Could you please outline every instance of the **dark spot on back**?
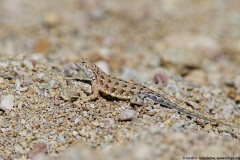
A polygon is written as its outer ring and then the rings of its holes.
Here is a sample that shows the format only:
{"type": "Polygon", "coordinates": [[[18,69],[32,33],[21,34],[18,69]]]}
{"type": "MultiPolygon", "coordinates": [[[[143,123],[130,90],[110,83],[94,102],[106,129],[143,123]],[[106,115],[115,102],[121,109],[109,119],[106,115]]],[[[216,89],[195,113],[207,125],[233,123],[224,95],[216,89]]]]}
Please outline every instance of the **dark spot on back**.
{"type": "Polygon", "coordinates": [[[131,89],[129,92],[130,95],[134,95],[134,93],[131,89]]]}
{"type": "Polygon", "coordinates": [[[109,87],[107,83],[106,85],[105,83],[104,88],[108,89],[109,87]]]}
{"type": "Polygon", "coordinates": [[[101,80],[99,81],[102,86],[103,84],[103,80],[101,80]]]}
{"type": "Polygon", "coordinates": [[[125,84],[122,86],[125,88],[129,87],[125,84]]]}
{"type": "Polygon", "coordinates": [[[119,81],[118,83],[116,80],[115,85],[119,85],[119,81]]]}
{"type": "Polygon", "coordinates": [[[136,89],[136,86],[132,86],[131,90],[132,89],[136,89]]]}
{"type": "Polygon", "coordinates": [[[104,77],[105,76],[101,75],[101,79],[104,79],[104,77]]]}
{"type": "Polygon", "coordinates": [[[110,91],[112,92],[114,92],[118,89],[114,88],[111,88],[110,91]]]}
{"type": "Polygon", "coordinates": [[[108,83],[112,83],[111,79],[108,79],[108,83]]]}
{"type": "Polygon", "coordinates": [[[125,92],[125,90],[121,89],[120,89],[119,93],[122,94],[126,93],[125,92]]]}

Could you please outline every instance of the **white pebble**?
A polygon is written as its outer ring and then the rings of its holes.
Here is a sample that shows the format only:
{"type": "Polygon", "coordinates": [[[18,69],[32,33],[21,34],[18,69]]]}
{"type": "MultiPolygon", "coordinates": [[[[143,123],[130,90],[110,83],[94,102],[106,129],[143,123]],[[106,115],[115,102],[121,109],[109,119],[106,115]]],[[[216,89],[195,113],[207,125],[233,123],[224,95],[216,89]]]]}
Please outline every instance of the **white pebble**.
{"type": "Polygon", "coordinates": [[[23,153],[23,149],[20,145],[17,144],[14,146],[15,152],[23,153]]]}
{"type": "Polygon", "coordinates": [[[30,61],[26,60],[24,60],[23,63],[26,67],[27,69],[32,70],[33,70],[34,66],[33,65],[30,61]]]}
{"type": "Polygon", "coordinates": [[[80,118],[77,117],[74,121],[74,122],[76,125],[79,121],[80,123],[80,118]]]}
{"type": "Polygon", "coordinates": [[[45,73],[39,73],[35,76],[38,76],[36,77],[40,79],[43,78],[45,75],[45,73]]]}
{"type": "Polygon", "coordinates": [[[4,96],[3,96],[0,106],[0,108],[5,109],[10,109],[8,110],[13,109],[14,101],[14,96],[9,94],[10,95],[4,96]]]}
{"type": "Polygon", "coordinates": [[[92,104],[89,105],[91,106],[89,107],[94,109],[95,108],[95,104],[90,103],[92,104]]]}
{"type": "Polygon", "coordinates": [[[126,121],[131,120],[135,118],[137,118],[138,115],[136,111],[132,110],[127,110],[123,111],[119,114],[118,119],[121,121],[126,121]]]}
{"type": "Polygon", "coordinates": [[[65,140],[64,136],[60,135],[57,137],[57,141],[60,142],[66,141],[65,140]]]}
{"type": "Polygon", "coordinates": [[[55,85],[56,81],[52,80],[51,81],[47,83],[46,88],[46,89],[50,89],[55,85]]]}
{"type": "Polygon", "coordinates": [[[21,86],[20,88],[20,80],[18,79],[15,80],[16,90],[20,90],[21,86]]]}
{"type": "Polygon", "coordinates": [[[23,103],[21,102],[19,102],[18,105],[18,109],[22,109],[22,107],[23,103]]]}
{"type": "Polygon", "coordinates": [[[21,124],[25,125],[24,124],[27,122],[23,119],[21,119],[21,124]]]}
{"type": "Polygon", "coordinates": [[[20,136],[24,136],[24,138],[27,134],[27,131],[25,130],[20,132],[19,133],[20,136]]]}
{"type": "Polygon", "coordinates": [[[72,132],[74,136],[78,135],[78,132],[76,131],[74,131],[72,132]]]}
{"type": "Polygon", "coordinates": [[[86,111],[84,111],[82,112],[84,117],[87,117],[88,116],[88,112],[86,111]]]}
{"type": "Polygon", "coordinates": [[[3,62],[0,62],[0,67],[5,68],[9,65],[8,64],[3,62]]]}

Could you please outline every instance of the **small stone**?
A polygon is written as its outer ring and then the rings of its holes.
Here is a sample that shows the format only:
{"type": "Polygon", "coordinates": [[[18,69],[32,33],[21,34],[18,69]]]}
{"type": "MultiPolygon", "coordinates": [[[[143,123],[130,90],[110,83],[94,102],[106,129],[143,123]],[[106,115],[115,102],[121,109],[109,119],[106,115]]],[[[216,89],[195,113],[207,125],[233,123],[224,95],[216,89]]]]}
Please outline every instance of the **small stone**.
{"type": "Polygon", "coordinates": [[[8,64],[3,62],[0,62],[0,67],[5,68],[9,65],[8,64]]]}
{"type": "Polygon", "coordinates": [[[20,132],[19,131],[19,135],[25,137],[27,135],[27,131],[25,130],[20,132]]]}
{"type": "Polygon", "coordinates": [[[52,80],[49,82],[48,82],[45,88],[48,89],[54,88],[52,87],[55,85],[56,81],[52,80]]]}
{"type": "Polygon", "coordinates": [[[90,108],[94,109],[95,108],[95,104],[92,104],[91,102],[90,107],[90,108]]]}
{"type": "Polygon", "coordinates": [[[154,110],[152,109],[148,111],[147,114],[147,115],[152,116],[154,116],[157,112],[154,110]]]}
{"type": "Polygon", "coordinates": [[[14,146],[15,152],[23,153],[23,149],[22,146],[21,146],[17,144],[14,146]]]}
{"type": "Polygon", "coordinates": [[[45,39],[40,39],[36,41],[33,47],[33,51],[37,53],[41,53],[46,54],[50,51],[51,47],[51,45],[49,41],[45,39]]]}
{"type": "Polygon", "coordinates": [[[86,111],[84,111],[82,112],[84,117],[87,117],[88,116],[88,112],[86,111]]]}
{"type": "Polygon", "coordinates": [[[124,110],[126,111],[122,111],[118,116],[119,121],[128,121],[138,117],[138,113],[136,111],[132,110],[124,110]]]}
{"type": "Polygon", "coordinates": [[[185,78],[185,80],[194,84],[205,84],[207,80],[207,76],[205,72],[201,70],[194,70],[190,72],[185,78]]]}
{"type": "Polygon", "coordinates": [[[35,92],[35,90],[33,89],[29,89],[27,93],[30,94],[34,94],[35,92]]]}
{"type": "Polygon", "coordinates": [[[50,28],[57,26],[60,22],[60,18],[58,14],[56,13],[48,13],[44,15],[43,22],[45,25],[46,26],[50,28]]]}
{"type": "Polygon", "coordinates": [[[76,131],[74,131],[72,132],[74,136],[78,135],[78,132],[76,131]]]}
{"type": "Polygon", "coordinates": [[[34,66],[33,66],[32,62],[31,62],[28,60],[24,60],[23,63],[26,67],[27,69],[32,70],[33,70],[34,66]]]}
{"type": "Polygon", "coordinates": [[[94,122],[93,120],[92,125],[98,127],[100,125],[99,122],[95,121],[94,122]]]}
{"type": "Polygon", "coordinates": [[[76,124],[80,122],[80,118],[77,117],[74,121],[75,125],[76,124]]]}
{"type": "Polygon", "coordinates": [[[8,96],[3,96],[2,100],[0,104],[0,108],[5,109],[10,109],[8,110],[13,109],[14,101],[14,96],[12,95],[6,95],[8,96]]]}
{"type": "Polygon", "coordinates": [[[21,84],[19,79],[17,79],[15,80],[16,90],[20,90],[21,86],[20,88],[21,84]]]}
{"type": "Polygon", "coordinates": [[[28,152],[27,155],[30,159],[34,159],[36,157],[40,154],[46,154],[47,152],[47,145],[44,143],[37,143],[33,148],[33,149],[28,152]]]}
{"type": "Polygon", "coordinates": [[[21,119],[20,123],[21,121],[21,125],[22,123],[23,125],[27,122],[23,119],[21,119]]]}
{"type": "Polygon", "coordinates": [[[86,132],[84,128],[82,129],[78,132],[79,134],[80,135],[84,137],[86,136],[86,132]]]}
{"type": "Polygon", "coordinates": [[[36,77],[40,79],[43,78],[45,75],[45,73],[39,73],[35,76],[38,76],[36,77]]]}
{"type": "Polygon", "coordinates": [[[108,124],[114,124],[115,120],[112,118],[104,118],[100,120],[100,125],[101,123],[108,124]]]}
{"type": "Polygon", "coordinates": [[[4,90],[5,89],[7,88],[7,85],[1,84],[0,85],[0,89],[4,90]]]}
{"type": "Polygon", "coordinates": [[[22,107],[23,103],[21,102],[19,102],[18,105],[18,109],[22,109],[22,107]]]}
{"type": "Polygon", "coordinates": [[[158,73],[154,75],[153,80],[155,84],[160,84],[158,85],[166,86],[168,83],[168,77],[163,73],[158,73]]]}
{"type": "Polygon", "coordinates": [[[60,135],[57,137],[57,141],[60,142],[66,141],[65,140],[64,136],[60,135]]]}
{"type": "Polygon", "coordinates": [[[65,69],[64,72],[67,78],[68,77],[72,77],[73,73],[74,72],[70,69],[65,69]]]}
{"type": "Polygon", "coordinates": [[[33,84],[33,82],[32,81],[28,81],[26,80],[27,81],[22,81],[21,84],[22,87],[26,87],[33,84]]]}

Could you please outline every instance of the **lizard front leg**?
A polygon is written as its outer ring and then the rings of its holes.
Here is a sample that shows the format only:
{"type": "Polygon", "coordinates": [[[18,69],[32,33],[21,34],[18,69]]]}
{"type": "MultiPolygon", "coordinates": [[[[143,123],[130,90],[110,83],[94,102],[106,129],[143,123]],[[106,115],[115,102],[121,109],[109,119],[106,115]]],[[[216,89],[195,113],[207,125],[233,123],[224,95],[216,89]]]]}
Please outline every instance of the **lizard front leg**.
{"type": "Polygon", "coordinates": [[[94,83],[92,83],[92,94],[88,95],[90,96],[84,97],[79,97],[79,101],[81,102],[85,102],[93,100],[97,98],[99,94],[99,90],[96,84],[94,83]]]}

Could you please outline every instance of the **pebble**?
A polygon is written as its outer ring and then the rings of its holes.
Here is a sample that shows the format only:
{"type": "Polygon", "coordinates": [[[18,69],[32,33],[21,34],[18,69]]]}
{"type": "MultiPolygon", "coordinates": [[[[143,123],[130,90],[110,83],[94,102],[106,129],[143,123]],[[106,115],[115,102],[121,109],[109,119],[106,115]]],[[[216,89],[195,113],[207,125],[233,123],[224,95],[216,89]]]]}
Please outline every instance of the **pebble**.
{"type": "Polygon", "coordinates": [[[5,68],[9,65],[8,64],[3,62],[0,62],[0,67],[5,68]]]}
{"type": "Polygon", "coordinates": [[[83,128],[78,132],[79,134],[80,135],[84,137],[86,136],[86,132],[84,128],[83,128]]]}
{"type": "Polygon", "coordinates": [[[206,73],[202,70],[194,70],[190,72],[185,78],[185,80],[194,84],[205,84],[207,81],[207,77],[206,73]]]}
{"type": "Polygon", "coordinates": [[[40,73],[36,74],[37,78],[42,79],[45,75],[45,73],[40,73]]]}
{"type": "Polygon", "coordinates": [[[45,88],[48,89],[54,88],[52,87],[55,85],[56,81],[54,80],[50,80],[52,81],[48,82],[45,88]]]}
{"type": "Polygon", "coordinates": [[[128,121],[138,117],[138,113],[136,111],[132,110],[128,110],[130,109],[123,111],[118,115],[118,120],[121,121],[128,121]]]}
{"type": "Polygon", "coordinates": [[[49,52],[51,48],[51,43],[46,39],[40,39],[36,40],[36,41],[33,46],[33,52],[38,53],[46,54],[49,53],[49,52]]]}
{"type": "Polygon", "coordinates": [[[21,119],[20,123],[21,121],[21,125],[22,123],[23,125],[27,122],[23,119],[21,119]]]}
{"type": "Polygon", "coordinates": [[[58,136],[57,137],[57,141],[60,142],[66,141],[65,140],[64,136],[60,135],[58,136]]]}
{"type": "Polygon", "coordinates": [[[33,82],[31,81],[26,80],[22,81],[20,85],[23,87],[26,87],[33,84],[33,82]]]}
{"type": "Polygon", "coordinates": [[[76,124],[80,122],[80,118],[78,117],[76,117],[74,121],[75,125],[76,124]]]}
{"type": "Polygon", "coordinates": [[[31,149],[33,150],[30,150],[27,154],[27,155],[30,159],[34,159],[36,157],[40,154],[46,154],[47,152],[47,147],[46,143],[40,143],[42,142],[38,143],[31,149]]]}
{"type": "Polygon", "coordinates": [[[33,70],[34,66],[33,66],[32,62],[31,62],[28,60],[24,60],[23,63],[26,67],[27,69],[32,70],[33,70]]]}
{"type": "Polygon", "coordinates": [[[43,18],[43,22],[45,25],[46,26],[50,28],[57,26],[60,22],[60,18],[59,14],[52,12],[50,13],[46,13],[43,18]]]}
{"type": "Polygon", "coordinates": [[[9,110],[13,109],[14,101],[14,96],[9,94],[10,95],[4,96],[3,96],[0,104],[0,108],[4,109],[9,110]]]}
{"type": "Polygon", "coordinates": [[[92,125],[98,127],[100,125],[98,121],[94,121],[93,120],[92,125]]]}
{"type": "Polygon", "coordinates": [[[168,83],[168,76],[167,78],[166,74],[159,72],[155,74],[153,78],[154,83],[157,84],[161,85],[162,86],[166,86],[168,83]]]}
{"type": "Polygon", "coordinates": [[[70,69],[68,68],[64,70],[65,76],[68,77],[72,77],[72,76],[74,72],[70,69]]]}
{"type": "Polygon", "coordinates": [[[112,118],[102,118],[100,121],[100,125],[101,123],[108,124],[114,124],[115,122],[116,121],[112,118]]]}
{"type": "Polygon", "coordinates": [[[20,132],[19,131],[19,135],[25,137],[27,135],[27,131],[25,130],[20,132]]]}
{"type": "Polygon", "coordinates": [[[74,136],[78,135],[78,132],[77,131],[73,131],[72,133],[74,136]]]}
{"type": "Polygon", "coordinates": [[[23,103],[21,102],[19,102],[18,105],[18,109],[22,109],[22,107],[23,103]]]}
{"type": "Polygon", "coordinates": [[[23,150],[22,146],[21,146],[17,144],[15,144],[14,147],[15,151],[21,153],[23,153],[24,150],[23,150]]]}

